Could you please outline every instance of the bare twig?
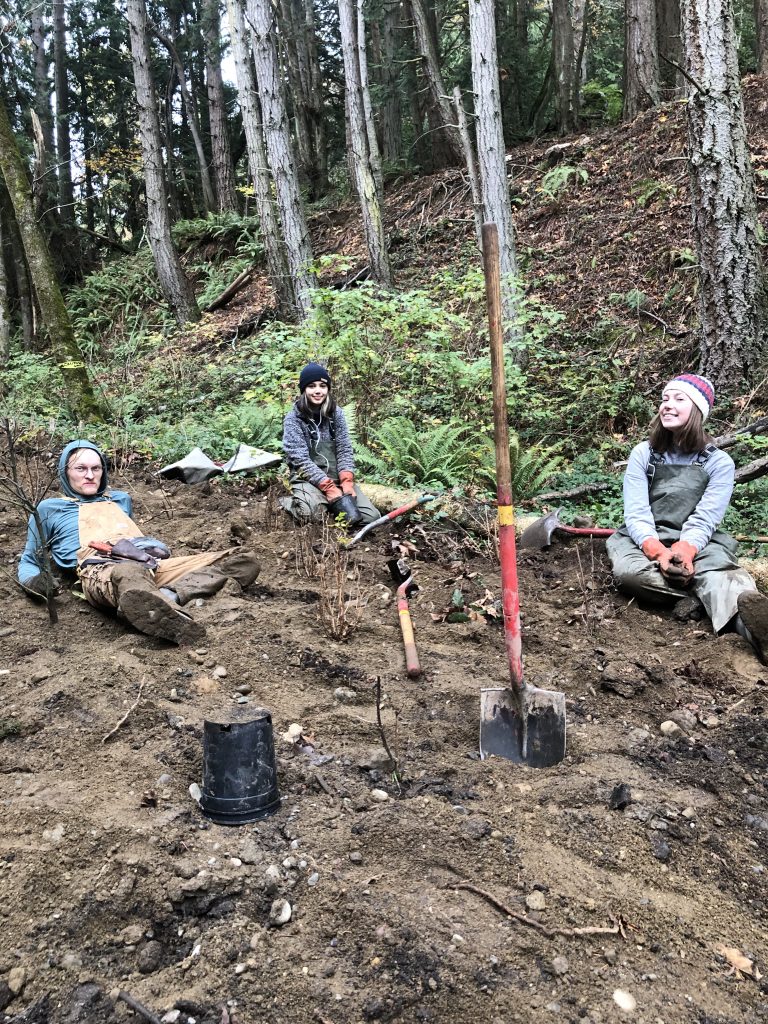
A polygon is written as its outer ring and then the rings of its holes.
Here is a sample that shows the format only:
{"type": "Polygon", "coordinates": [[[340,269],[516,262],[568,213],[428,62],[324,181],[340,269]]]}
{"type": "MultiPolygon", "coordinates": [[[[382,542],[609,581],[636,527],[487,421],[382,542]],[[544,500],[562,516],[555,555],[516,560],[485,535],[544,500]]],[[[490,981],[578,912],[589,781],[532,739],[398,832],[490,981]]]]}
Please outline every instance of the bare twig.
{"type": "Polygon", "coordinates": [[[127,1005],[151,1024],[161,1024],[160,1018],[154,1013],[140,1002],[128,993],[121,990],[118,994],[117,999],[127,1004],[127,1005]]]}
{"type": "Polygon", "coordinates": [[[132,713],[136,708],[141,700],[143,694],[143,690],[147,677],[143,677],[140,683],[137,698],[121,719],[117,723],[113,729],[103,737],[102,744],[106,743],[112,736],[116,734],[132,713]]]}
{"type": "Polygon", "coordinates": [[[385,728],[383,724],[381,713],[382,696],[381,687],[381,678],[377,675],[375,685],[376,711],[377,724],[381,741],[385,751],[394,766],[394,777],[400,789],[400,782],[399,741],[398,731],[399,717],[399,713],[393,706],[393,712],[395,716],[395,746],[397,753],[393,753],[392,749],[390,748],[385,728]]]}
{"type": "Polygon", "coordinates": [[[591,926],[576,928],[548,927],[533,919],[512,909],[491,893],[468,882],[459,882],[451,885],[453,889],[470,891],[482,897],[503,913],[517,921],[533,928],[547,937],[551,938],[556,936],[577,937],[588,935],[605,935],[614,934],[626,938],[624,921],[619,917],[614,925],[609,927],[591,926]]]}

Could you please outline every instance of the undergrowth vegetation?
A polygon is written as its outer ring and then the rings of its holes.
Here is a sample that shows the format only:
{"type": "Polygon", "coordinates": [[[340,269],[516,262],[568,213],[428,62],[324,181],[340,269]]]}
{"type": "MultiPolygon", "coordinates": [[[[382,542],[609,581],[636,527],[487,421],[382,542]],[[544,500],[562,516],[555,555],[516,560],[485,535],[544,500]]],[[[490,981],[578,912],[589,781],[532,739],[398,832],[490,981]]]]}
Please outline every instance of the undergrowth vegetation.
{"type": "MultiPolygon", "coordinates": [[[[384,291],[369,283],[351,289],[318,288],[311,316],[301,325],[273,321],[245,336],[212,315],[181,335],[164,308],[147,247],[94,273],[67,297],[69,308],[93,377],[110,410],[109,422],[88,432],[123,460],[173,461],[199,445],[215,458],[227,458],[240,440],[271,451],[279,448],[283,416],[295,397],[299,369],[311,359],[329,366],[336,394],[351,419],[360,469],[367,479],[398,485],[495,493],[491,392],[483,278],[479,269],[434,272],[427,286],[400,293],[384,291]]],[[[612,337],[601,337],[599,322],[588,339],[568,336],[563,313],[549,307],[534,290],[522,293],[514,343],[509,346],[506,366],[516,501],[522,501],[546,490],[565,490],[601,481],[609,486],[577,498],[570,510],[588,511],[601,524],[621,523],[620,475],[613,464],[625,457],[654,412],[655,396],[642,394],[632,355],[620,353],[612,337]]],[[[176,225],[175,234],[203,305],[262,255],[254,221],[225,216],[176,225]]],[[[3,409],[53,427],[60,440],[79,432],[63,408],[57,371],[45,356],[16,350],[4,375],[3,409]]],[[[740,532],[753,532],[760,516],[768,520],[768,497],[761,482],[737,492],[729,523],[740,532]]],[[[752,441],[745,462],[764,451],[765,440],[752,441]]]]}

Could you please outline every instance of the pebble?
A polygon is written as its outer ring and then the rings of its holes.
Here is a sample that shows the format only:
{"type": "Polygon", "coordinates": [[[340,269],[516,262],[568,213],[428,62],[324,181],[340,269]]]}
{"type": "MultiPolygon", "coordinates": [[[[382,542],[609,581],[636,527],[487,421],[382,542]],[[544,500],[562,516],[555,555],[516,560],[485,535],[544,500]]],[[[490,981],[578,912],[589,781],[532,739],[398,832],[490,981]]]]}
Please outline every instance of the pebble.
{"type": "Polygon", "coordinates": [[[665,736],[675,736],[682,733],[680,726],[675,722],[671,720],[667,720],[660,725],[660,733],[665,736]]]}
{"type": "Polygon", "coordinates": [[[378,802],[383,802],[389,799],[389,796],[387,792],[381,789],[372,789],[369,795],[371,800],[378,802]]]}
{"type": "Polygon", "coordinates": [[[759,829],[760,830],[768,831],[768,819],[756,815],[746,814],[745,817],[745,822],[747,826],[759,829]]]}
{"type": "Polygon", "coordinates": [[[618,989],[613,992],[613,1000],[621,1009],[627,1012],[633,1012],[637,1007],[636,999],[630,993],[625,990],[618,989]]]}
{"type": "Polygon", "coordinates": [[[164,1014],[161,1020],[162,1024],[177,1024],[181,1016],[181,1011],[177,1009],[173,1009],[164,1014]]]}
{"type": "Polygon", "coordinates": [[[169,785],[172,781],[172,777],[169,773],[164,773],[160,775],[157,781],[159,786],[165,786],[169,785]]]}
{"type": "Polygon", "coordinates": [[[555,974],[559,976],[565,975],[569,969],[569,962],[565,956],[556,956],[552,962],[552,967],[555,974]]]}
{"type": "Polygon", "coordinates": [[[663,839],[659,836],[655,835],[651,837],[651,850],[654,857],[659,861],[664,862],[668,860],[671,853],[670,845],[663,839]]]}
{"type": "Polygon", "coordinates": [[[692,806],[688,806],[682,810],[681,815],[686,819],[690,820],[696,817],[696,809],[692,806]]]}
{"type": "Polygon", "coordinates": [[[240,975],[244,974],[247,970],[247,963],[241,963],[236,964],[234,971],[236,975],[240,975]]]}
{"type": "Polygon", "coordinates": [[[606,947],[603,952],[603,956],[605,960],[608,965],[612,966],[616,964],[618,959],[618,954],[617,950],[613,947],[606,947]]]}
{"type": "Polygon", "coordinates": [[[349,859],[351,863],[357,864],[361,864],[363,861],[363,854],[359,851],[354,851],[349,854],[349,859]]]}
{"type": "Polygon", "coordinates": [[[230,860],[230,864],[234,867],[238,867],[242,866],[243,862],[240,858],[236,857],[232,857],[230,860]]]}
{"type": "Polygon", "coordinates": [[[49,670],[45,669],[41,669],[32,673],[30,679],[31,683],[34,684],[42,682],[49,678],[51,674],[49,670]]]}
{"type": "Polygon", "coordinates": [[[251,838],[247,838],[243,844],[239,853],[239,859],[246,864],[258,864],[262,859],[262,852],[258,844],[251,838]]]}
{"type": "Polygon", "coordinates": [[[235,687],[235,692],[244,696],[250,694],[252,691],[252,687],[248,684],[241,684],[235,687]]]}
{"type": "Polygon", "coordinates": [[[451,937],[451,943],[456,947],[460,947],[464,945],[466,941],[464,937],[458,933],[454,933],[451,937]]]}
{"type": "Polygon", "coordinates": [[[8,975],[7,984],[14,996],[19,995],[23,990],[28,979],[26,968],[18,966],[11,969],[8,975]]]}
{"type": "Polygon", "coordinates": [[[249,698],[243,695],[239,695],[236,699],[236,704],[242,705],[250,703],[249,698]]]}
{"type": "Polygon", "coordinates": [[[309,875],[307,882],[308,887],[315,887],[318,883],[320,877],[318,872],[314,872],[309,875]]]}
{"type": "Polygon", "coordinates": [[[72,951],[68,951],[62,956],[61,963],[62,969],[72,971],[81,969],[83,963],[81,955],[79,953],[72,951]]]}
{"type": "Polygon", "coordinates": [[[276,926],[280,926],[290,921],[292,914],[292,909],[290,903],[284,899],[277,899],[272,904],[270,911],[269,918],[271,923],[276,926]]]}
{"type": "Polygon", "coordinates": [[[212,671],[212,675],[216,678],[220,678],[222,679],[228,677],[228,672],[226,668],[222,665],[216,665],[212,671]]]}
{"type": "Polygon", "coordinates": [[[639,745],[647,742],[650,738],[650,734],[647,730],[640,728],[633,728],[628,734],[627,741],[630,746],[639,745]]]}
{"type": "Polygon", "coordinates": [[[383,747],[373,747],[367,752],[365,756],[358,761],[358,767],[363,770],[377,770],[386,772],[391,771],[394,767],[391,757],[383,747]]]}
{"type": "Polygon", "coordinates": [[[696,717],[692,711],[684,708],[674,710],[670,715],[670,720],[676,724],[684,731],[688,733],[695,731],[697,722],[696,717]]]}
{"type": "Polygon", "coordinates": [[[717,716],[713,715],[709,715],[701,719],[701,723],[705,728],[710,729],[717,728],[720,724],[720,720],[717,716]]]}
{"type": "Polygon", "coordinates": [[[150,974],[158,970],[161,964],[163,951],[163,947],[160,942],[153,940],[146,943],[146,945],[140,950],[138,958],[138,969],[141,974],[150,974]]]}
{"type": "Polygon", "coordinates": [[[526,897],[525,903],[529,910],[542,911],[546,908],[546,902],[544,894],[540,890],[535,890],[526,897]]]}
{"type": "Polygon", "coordinates": [[[264,873],[264,881],[265,889],[268,893],[276,891],[281,881],[282,877],[280,869],[277,865],[272,864],[267,867],[264,873]]]}
{"type": "Polygon", "coordinates": [[[120,938],[124,945],[129,946],[135,946],[142,940],[144,933],[143,925],[135,924],[128,926],[121,930],[120,934],[120,938]]]}
{"type": "Polygon", "coordinates": [[[348,687],[339,687],[334,690],[333,695],[335,699],[342,703],[352,703],[356,701],[358,696],[357,691],[354,690],[348,687]]]}
{"type": "Polygon", "coordinates": [[[478,841],[491,834],[491,826],[485,819],[472,816],[462,825],[462,833],[472,839],[478,841]]]}

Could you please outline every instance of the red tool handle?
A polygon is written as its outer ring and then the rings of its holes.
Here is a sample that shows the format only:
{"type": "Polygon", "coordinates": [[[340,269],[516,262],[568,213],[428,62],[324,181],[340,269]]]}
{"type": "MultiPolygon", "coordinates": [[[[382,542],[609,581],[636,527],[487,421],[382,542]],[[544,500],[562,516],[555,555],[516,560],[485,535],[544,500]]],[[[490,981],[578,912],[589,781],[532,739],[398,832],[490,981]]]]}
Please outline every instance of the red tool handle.
{"type": "Polygon", "coordinates": [[[482,226],[483,255],[488,313],[493,394],[494,435],[497,473],[497,495],[499,534],[499,551],[502,585],[502,604],[506,647],[513,690],[520,692],[524,689],[518,581],[517,574],[514,514],[512,495],[503,342],[498,233],[496,224],[487,223],[482,226]]]}
{"type": "Polygon", "coordinates": [[[398,587],[397,594],[398,601],[397,603],[404,648],[407,675],[412,678],[418,677],[421,673],[420,663],[416,647],[407,594],[407,589],[413,581],[411,576],[398,587]]]}
{"type": "Polygon", "coordinates": [[[557,530],[573,535],[577,535],[598,537],[607,538],[615,534],[615,529],[609,528],[599,528],[595,527],[585,528],[580,528],[562,525],[557,526],[557,530]]]}

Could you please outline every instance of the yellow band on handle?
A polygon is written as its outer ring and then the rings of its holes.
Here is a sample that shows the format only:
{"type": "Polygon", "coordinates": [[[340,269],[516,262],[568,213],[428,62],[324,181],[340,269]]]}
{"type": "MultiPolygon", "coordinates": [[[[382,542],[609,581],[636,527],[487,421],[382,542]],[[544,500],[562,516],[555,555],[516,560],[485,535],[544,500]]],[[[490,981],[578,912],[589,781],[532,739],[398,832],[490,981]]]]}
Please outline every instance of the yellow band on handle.
{"type": "Polygon", "coordinates": [[[499,526],[514,526],[514,508],[510,505],[500,505],[498,508],[498,520],[499,526]]]}

